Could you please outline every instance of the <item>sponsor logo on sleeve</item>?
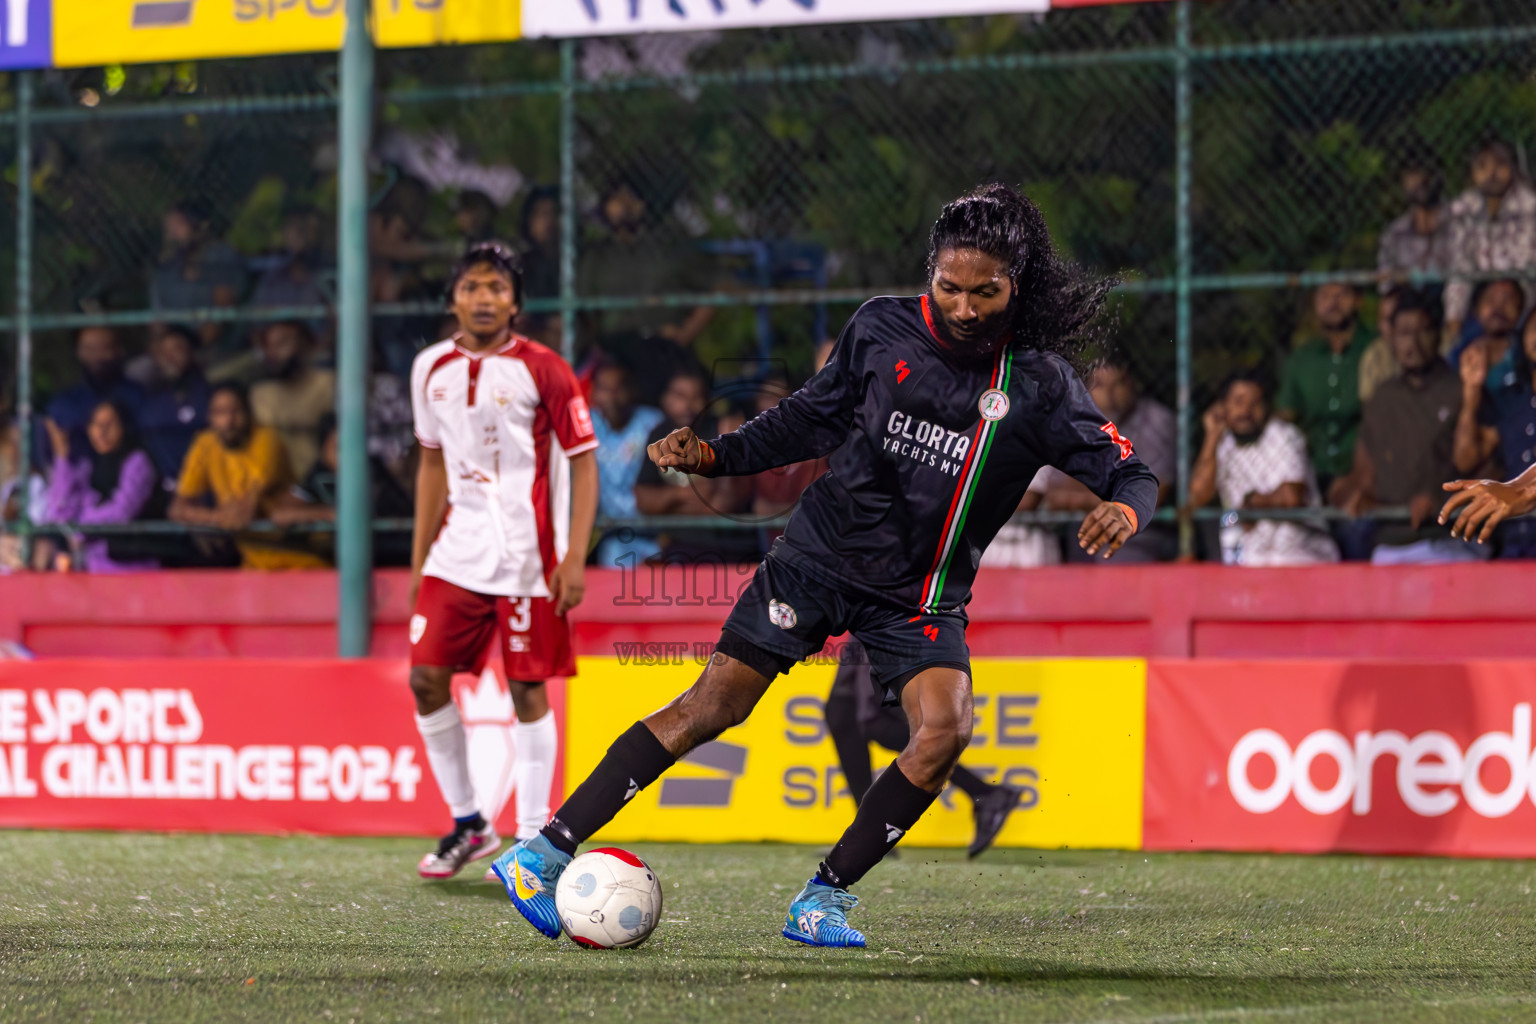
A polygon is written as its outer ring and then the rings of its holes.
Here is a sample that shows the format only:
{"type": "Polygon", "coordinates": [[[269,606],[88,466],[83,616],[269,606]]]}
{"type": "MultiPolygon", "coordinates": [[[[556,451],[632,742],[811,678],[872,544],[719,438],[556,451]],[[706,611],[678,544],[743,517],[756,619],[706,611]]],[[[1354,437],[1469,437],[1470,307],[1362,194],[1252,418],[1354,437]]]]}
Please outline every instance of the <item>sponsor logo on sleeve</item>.
{"type": "Polygon", "coordinates": [[[593,435],[594,430],[588,407],[583,397],[578,395],[572,398],[569,405],[571,414],[573,431],[579,437],[585,438],[593,435]]]}
{"type": "Polygon", "coordinates": [[[1122,436],[1113,422],[1108,422],[1098,429],[1107,434],[1113,443],[1119,447],[1122,461],[1130,457],[1133,452],[1133,447],[1131,441],[1122,436]]]}

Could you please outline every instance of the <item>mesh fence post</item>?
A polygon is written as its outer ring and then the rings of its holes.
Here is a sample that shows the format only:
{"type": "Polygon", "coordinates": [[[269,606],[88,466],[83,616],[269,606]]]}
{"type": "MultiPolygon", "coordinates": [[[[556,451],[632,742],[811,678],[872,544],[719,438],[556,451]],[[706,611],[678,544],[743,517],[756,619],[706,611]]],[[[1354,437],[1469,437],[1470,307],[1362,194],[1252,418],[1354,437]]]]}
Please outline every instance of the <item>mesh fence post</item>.
{"type": "Polygon", "coordinates": [[[1191,557],[1194,552],[1194,529],[1192,516],[1187,507],[1192,462],[1191,439],[1192,311],[1191,302],[1192,252],[1191,225],[1191,199],[1192,145],[1190,0],[1177,0],[1175,11],[1176,80],[1175,85],[1176,145],[1176,346],[1177,480],[1176,496],[1179,518],[1179,557],[1191,557]]]}
{"type": "Polygon", "coordinates": [[[366,425],[368,389],[369,317],[367,231],[367,169],[374,68],[373,46],[368,29],[368,0],[346,0],[347,26],[340,67],[341,100],[339,109],[338,352],[337,406],[340,450],[336,524],[339,591],[338,640],[340,658],[356,658],[368,655],[371,630],[371,533],[366,425]]]}
{"type": "Polygon", "coordinates": [[[32,297],[31,268],[33,240],[31,161],[32,157],[32,117],[34,72],[23,70],[16,73],[17,182],[15,295],[16,333],[16,395],[19,435],[18,470],[19,529],[21,534],[22,563],[29,566],[31,559],[31,527],[33,512],[28,502],[32,446],[32,297]]]}
{"type": "Polygon", "coordinates": [[[576,332],[575,316],[576,300],[576,238],[577,206],[575,192],[575,39],[565,38],[560,45],[560,110],[559,119],[560,171],[560,302],[562,353],[567,362],[574,363],[576,332]]]}

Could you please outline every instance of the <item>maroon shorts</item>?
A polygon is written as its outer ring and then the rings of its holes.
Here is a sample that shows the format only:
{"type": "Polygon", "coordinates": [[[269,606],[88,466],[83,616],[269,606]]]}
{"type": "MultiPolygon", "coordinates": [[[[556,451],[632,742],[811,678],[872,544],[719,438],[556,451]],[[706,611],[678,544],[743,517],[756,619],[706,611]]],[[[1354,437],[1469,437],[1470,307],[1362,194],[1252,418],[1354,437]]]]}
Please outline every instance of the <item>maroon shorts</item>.
{"type": "Polygon", "coordinates": [[[448,667],[458,671],[481,672],[493,635],[501,649],[507,679],[533,683],[557,676],[574,676],[576,671],[568,620],[556,614],[552,599],[537,597],[500,597],[476,593],[429,575],[422,579],[410,625],[411,665],[448,667]]]}

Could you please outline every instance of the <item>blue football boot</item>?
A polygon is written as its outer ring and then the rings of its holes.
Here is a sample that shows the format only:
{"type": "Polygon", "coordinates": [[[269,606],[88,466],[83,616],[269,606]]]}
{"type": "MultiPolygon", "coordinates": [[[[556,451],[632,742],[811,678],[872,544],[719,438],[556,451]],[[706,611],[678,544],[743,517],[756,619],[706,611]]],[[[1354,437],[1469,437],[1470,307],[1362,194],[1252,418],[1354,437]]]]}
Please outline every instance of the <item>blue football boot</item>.
{"type": "Polygon", "coordinates": [[[858,898],[845,890],[828,885],[813,877],[791,903],[782,933],[786,938],[812,946],[825,947],[865,947],[865,935],[847,925],[846,912],[858,904],[858,898]]]}
{"type": "Polygon", "coordinates": [[[558,939],[562,932],[562,926],[555,905],[554,894],[559,878],[573,857],[557,849],[541,834],[531,839],[520,841],[493,862],[492,870],[501,882],[512,903],[529,923],[550,939],[558,939]]]}

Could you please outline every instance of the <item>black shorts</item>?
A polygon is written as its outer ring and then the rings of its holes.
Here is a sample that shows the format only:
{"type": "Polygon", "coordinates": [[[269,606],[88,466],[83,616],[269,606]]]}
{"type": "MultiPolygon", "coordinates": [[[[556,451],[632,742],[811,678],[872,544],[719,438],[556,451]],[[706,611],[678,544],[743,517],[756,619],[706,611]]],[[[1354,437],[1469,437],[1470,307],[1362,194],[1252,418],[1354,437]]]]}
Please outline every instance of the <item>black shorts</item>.
{"type": "Polygon", "coordinates": [[[952,667],[971,675],[970,657],[965,635],[968,620],[963,609],[914,614],[912,609],[895,608],[850,595],[805,574],[782,559],[766,557],[724,624],[718,650],[752,667],[770,679],[823,649],[827,639],[848,632],[861,642],[868,655],[872,682],[885,704],[898,704],[903,686],[921,670],[938,666],[952,667]]]}

